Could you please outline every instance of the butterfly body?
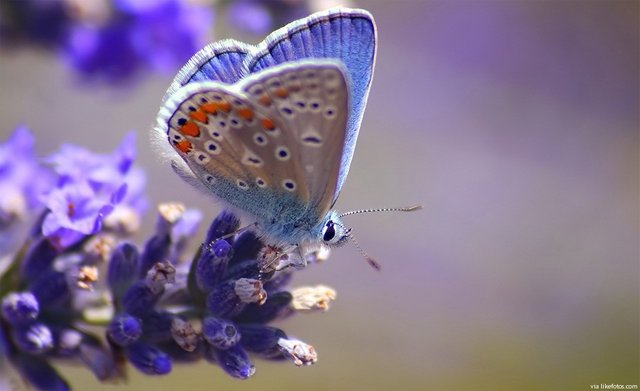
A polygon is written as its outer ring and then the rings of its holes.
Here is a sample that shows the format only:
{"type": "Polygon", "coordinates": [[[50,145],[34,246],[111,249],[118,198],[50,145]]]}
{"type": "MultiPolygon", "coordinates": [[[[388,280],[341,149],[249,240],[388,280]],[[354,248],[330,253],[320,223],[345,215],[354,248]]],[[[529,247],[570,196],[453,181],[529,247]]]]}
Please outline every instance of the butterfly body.
{"type": "Polygon", "coordinates": [[[165,95],[153,134],[156,143],[169,159],[175,171],[188,182],[206,192],[214,195],[252,219],[267,243],[284,248],[312,248],[319,244],[337,245],[343,243],[346,236],[338,214],[332,209],[346,177],[352,157],[372,75],[375,56],[375,26],[371,17],[365,10],[336,9],[310,16],[274,32],[256,47],[229,40],[208,46],[194,56],[178,75],[165,95]]]}

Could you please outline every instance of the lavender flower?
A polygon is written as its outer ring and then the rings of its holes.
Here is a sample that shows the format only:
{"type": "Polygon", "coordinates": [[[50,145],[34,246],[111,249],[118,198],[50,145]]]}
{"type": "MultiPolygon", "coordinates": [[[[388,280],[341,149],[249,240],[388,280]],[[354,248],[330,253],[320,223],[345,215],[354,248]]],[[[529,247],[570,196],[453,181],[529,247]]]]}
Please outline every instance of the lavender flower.
{"type": "Polygon", "coordinates": [[[18,223],[27,219],[29,211],[38,210],[42,208],[41,196],[52,186],[53,178],[50,172],[38,164],[34,152],[34,138],[25,126],[21,126],[16,128],[5,143],[0,145],[0,254],[10,249],[14,241],[12,236],[18,223]]]}
{"type": "MultiPolygon", "coordinates": [[[[128,136],[113,153],[101,155],[69,144],[46,160],[54,168],[49,187],[33,202],[41,202],[44,211],[8,268],[0,273],[0,353],[34,388],[42,390],[69,390],[69,385],[51,364],[59,358],[83,363],[100,382],[124,377],[127,363],[146,375],[165,375],[171,373],[175,362],[192,362],[205,359],[235,378],[245,379],[256,373],[251,355],[273,360],[289,359],[297,366],[310,365],[318,359],[313,347],[287,335],[283,330],[269,325],[273,320],[286,318],[297,312],[325,311],[336,294],[328,287],[286,289],[294,272],[290,270],[264,272],[256,259],[264,250],[264,245],[252,231],[238,232],[241,220],[226,210],[213,220],[195,254],[188,254],[190,240],[195,236],[203,214],[177,203],[159,205],[155,230],[140,248],[127,239],[130,234],[124,212],[112,219],[118,208],[140,217],[144,208],[144,174],[134,166],[135,152],[132,136],[128,136]],[[104,326],[104,335],[83,331],[104,326]]],[[[0,150],[30,151],[31,139],[20,133],[0,150]]],[[[28,156],[29,170],[42,170],[30,154],[18,153],[17,157],[28,156]]],[[[6,186],[22,188],[12,182],[0,182],[6,186]]]]}
{"type": "Polygon", "coordinates": [[[66,47],[65,54],[73,68],[88,77],[95,79],[102,79],[110,83],[126,81],[139,74],[144,68],[164,72],[173,72],[204,44],[207,33],[212,24],[213,16],[212,9],[178,0],[166,0],[153,2],[137,0],[120,0],[114,2],[114,14],[109,22],[102,26],[86,23],[73,26],[66,47]]]}

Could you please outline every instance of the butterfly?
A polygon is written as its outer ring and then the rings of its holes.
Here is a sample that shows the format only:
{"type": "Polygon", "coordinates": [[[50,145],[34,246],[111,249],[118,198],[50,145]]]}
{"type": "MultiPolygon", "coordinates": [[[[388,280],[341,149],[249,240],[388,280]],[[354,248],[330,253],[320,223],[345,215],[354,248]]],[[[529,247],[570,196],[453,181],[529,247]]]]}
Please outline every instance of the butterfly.
{"type": "Polygon", "coordinates": [[[169,159],[174,170],[188,183],[215,196],[254,220],[260,234],[272,248],[285,253],[297,248],[302,256],[323,246],[341,246],[351,235],[341,220],[341,215],[333,209],[349,170],[372,79],[376,54],[376,25],[370,12],[358,9],[334,8],[293,22],[267,36],[264,41],[255,46],[232,40],[225,40],[208,45],[193,56],[177,75],[164,96],[153,133],[154,141],[169,159]]]}

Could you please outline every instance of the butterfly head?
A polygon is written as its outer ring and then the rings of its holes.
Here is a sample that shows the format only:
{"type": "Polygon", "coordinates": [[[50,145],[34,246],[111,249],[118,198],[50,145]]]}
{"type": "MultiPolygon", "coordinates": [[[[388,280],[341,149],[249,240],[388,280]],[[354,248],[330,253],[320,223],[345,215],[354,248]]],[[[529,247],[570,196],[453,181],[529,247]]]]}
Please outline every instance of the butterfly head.
{"type": "Polygon", "coordinates": [[[350,236],[351,229],[344,226],[340,217],[336,212],[332,211],[327,216],[324,221],[321,231],[321,236],[320,238],[321,242],[329,246],[334,247],[340,246],[346,243],[350,236]]]}

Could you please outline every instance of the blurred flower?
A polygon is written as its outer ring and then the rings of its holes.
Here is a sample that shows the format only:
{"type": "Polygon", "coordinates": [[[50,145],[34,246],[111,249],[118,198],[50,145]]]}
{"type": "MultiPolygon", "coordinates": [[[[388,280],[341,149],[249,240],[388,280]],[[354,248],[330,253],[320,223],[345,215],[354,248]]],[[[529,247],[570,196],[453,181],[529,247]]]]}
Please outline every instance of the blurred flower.
{"type": "Polygon", "coordinates": [[[21,223],[26,221],[28,216],[33,213],[38,213],[43,207],[41,196],[51,188],[54,179],[52,173],[40,165],[35,156],[33,137],[26,127],[19,125],[4,143],[0,145],[0,255],[17,248],[15,235],[20,234],[21,223]]]}
{"type": "Polygon", "coordinates": [[[227,12],[227,16],[231,25],[236,28],[243,30],[256,35],[262,35],[270,31],[273,25],[273,21],[270,13],[264,2],[260,1],[246,0],[242,0],[238,1],[230,2],[227,12]]]}
{"type": "Polygon", "coordinates": [[[32,42],[46,46],[55,46],[65,38],[71,19],[64,0],[3,0],[0,4],[0,42],[5,43],[20,41],[32,42]]]}
{"type": "Polygon", "coordinates": [[[0,144],[0,190],[0,230],[11,224],[15,219],[24,217],[28,210],[36,209],[41,206],[40,196],[51,187],[53,176],[37,162],[34,151],[34,142],[33,137],[26,127],[21,126],[15,129],[9,138],[4,144],[0,144]]]}
{"type": "Polygon", "coordinates": [[[100,81],[116,85],[131,81],[146,71],[173,72],[209,40],[209,33],[213,24],[213,7],[184,0],[98,0],[87,2],[76,0],[9,0],[0,2],[0,44],[32,43],[54,49],[59,52],[66,62],[87,81],[100,81]]]}
{"type": "Polygon", "coordinates": [[[76,70],[88,77],[95,79],[103,79],[108,82],[124,82],[139,74],[144,68],[164,72],[172,72],[177,69],[204,44],[213,22],[213,11],[209,8],[178,0],[165,0],[154,2],[135,0],[119,0],[114,3],[115,15],[103,25],[92,23],[78,23],[71,29],[69,39],[65,46],[65,56],[76,70]]]}

